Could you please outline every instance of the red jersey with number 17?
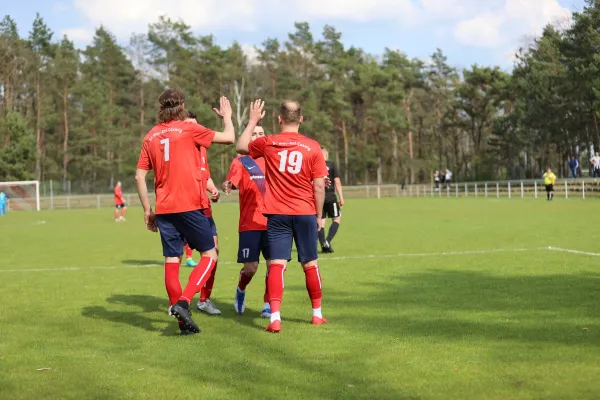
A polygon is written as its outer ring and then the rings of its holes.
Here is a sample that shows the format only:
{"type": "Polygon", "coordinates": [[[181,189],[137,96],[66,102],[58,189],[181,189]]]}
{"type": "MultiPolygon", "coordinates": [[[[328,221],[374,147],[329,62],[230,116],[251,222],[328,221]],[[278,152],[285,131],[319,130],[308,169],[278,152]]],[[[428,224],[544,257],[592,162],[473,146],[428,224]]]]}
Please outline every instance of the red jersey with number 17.
{"type": "Polygon", "coordinates": [[[239,222],[239,232],[256,230],[263,231],[267,229],[267,219],[263,214],[263,198],[265,194],[266,187],[265,182],[265,162],[263,158],[258,158],[254,160],[249,156],[239,156],[233,160],[226,180],[232,183],[233,187],[239,190],[240,217],[239,222]]]}
{"type": "Polygon", "coordinates": [[[208,148],[213,140],[215,132],[193,122],[186,122],[178,120],[156,125],[144,138],[137,168],[145,170],[154,170],[155,178],[156,208],[155,214],[164,214],[184,212],[202,209],[202,194],[206,189],[206,180],[203,181],[201,174],[201,159],[199,151],[201,147],[208,148]]]}
{"type": "Polygon", "coordinates": [[[263,213],[267,215],[273,214],[286,215],[317,215],[314,197],[313,179],[325,177],[328,173],[324,158],[319,143],[298,133],[290,132],[283,133],[259,138],[250,143],[249,148],[252,158],[264,157],[266,166],[266,189],[263,213]]]}

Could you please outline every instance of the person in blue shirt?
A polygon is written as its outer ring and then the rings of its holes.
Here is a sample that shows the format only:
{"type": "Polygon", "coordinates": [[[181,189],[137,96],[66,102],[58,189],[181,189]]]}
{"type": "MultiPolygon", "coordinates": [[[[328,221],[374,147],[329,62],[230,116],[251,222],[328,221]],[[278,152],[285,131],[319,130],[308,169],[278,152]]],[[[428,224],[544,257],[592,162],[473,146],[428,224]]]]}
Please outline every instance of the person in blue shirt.
{"type": "Polygon", "coordinates": [[[7,197],[5,193],[4,192],[0,192],[0,216],[5,216],[6,214],[6,205],[7,197]]]}
{"type": "Polygon", "coordinates": [[[577,171],[579,167],[579,164],[575,156],[572,156],[570,161],[569,162],[569,167],[571,174],[571,178],[576,178],[577,176],[577,171]]]}

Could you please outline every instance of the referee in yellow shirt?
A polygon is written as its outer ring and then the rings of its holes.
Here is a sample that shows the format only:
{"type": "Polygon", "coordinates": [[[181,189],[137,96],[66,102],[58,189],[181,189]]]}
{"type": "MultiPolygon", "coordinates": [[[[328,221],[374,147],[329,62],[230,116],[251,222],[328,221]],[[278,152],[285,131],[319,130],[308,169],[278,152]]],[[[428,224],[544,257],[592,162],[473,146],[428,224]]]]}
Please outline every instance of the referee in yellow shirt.
{"type": "Polygon", "coordinates": [[[556,182],[556,176],[549,167],[547,171],[544,175],[543,175],[545,187],[546,187],[547,197],[548,200],[553,200],[553,198],[554,192],[553,194],[554,189],[553,187],[556,182]]]}

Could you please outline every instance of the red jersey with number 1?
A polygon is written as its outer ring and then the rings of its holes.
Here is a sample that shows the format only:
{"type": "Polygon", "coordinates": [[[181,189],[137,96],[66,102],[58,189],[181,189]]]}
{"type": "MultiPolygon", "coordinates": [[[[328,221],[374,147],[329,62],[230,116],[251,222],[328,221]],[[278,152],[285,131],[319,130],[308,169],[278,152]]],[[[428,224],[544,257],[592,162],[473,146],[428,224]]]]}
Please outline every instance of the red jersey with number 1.
{"type": "Polygon", "coordinates": [[[205,183],[205,189],[202,193],[202,208],[206,217],[212,217],[211,201],[207,194],[206,185],[207,180],[211,177],[206,148],[202,147],[200,150],[201,163],[201,167],[200,169],[202,178],[205,183]]]}
{"type": "Polygon", "coordinates": [[[263,199],[266,191],[265,178],[265,162],[263,158],[258,158],[254,160],[249,156],[239,156],[233,160],[226,180],[232,183],[233,187],[239,189],[239,205],[240,209],[239,232],[256,230],[263,231],[267,229],[267,219],[263,214],[263,199]]]}
{"type": "Polygon", "coordinates": [[[313,179],[325,177],[328,173],[324,158],[319,143],[298,133],[290,132],[284,132],[280,134],[262,137],[255,140],[249,145],[250,155],[256,159],[264,156],[266,167],[266,191],[264,201],[263,214],[294,215],[317,215],[314,197],[313,179]]]}
{"type": "Polygon", "coordinates": [[[177,120],[155,126],[144,138],[137,168],[145,170],[154,170],[155,178],[156,207],[155,214],[168,214],[198,210],[202,208],[202,194],[206,189],[206,180],[202,180],[200,147],[208,148],[213,140],[215,132],[193,122],[186,122],[177,120]]]}

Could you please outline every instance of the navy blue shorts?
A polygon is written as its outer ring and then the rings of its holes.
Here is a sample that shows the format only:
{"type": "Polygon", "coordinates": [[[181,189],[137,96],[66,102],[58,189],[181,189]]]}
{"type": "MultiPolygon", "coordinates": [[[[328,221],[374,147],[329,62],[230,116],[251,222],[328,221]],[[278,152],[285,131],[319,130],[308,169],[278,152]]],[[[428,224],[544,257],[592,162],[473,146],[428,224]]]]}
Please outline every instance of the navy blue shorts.
{"type": "Polygon", "coordinates": [[[268,240],[267,231],[252,230],[250,231],[239,232],[238,263],[259,262],[261,251],[265,260],[270,260],[270,254],[268,240]]]}
{"type": "Polygon", "coordinates": [[[317,260],[317,240],[318,228],[316,215],[269,215],[267,227],[269,245],[271,260],[291,260],[292,245],[292,241],[296,242],[296,246],[298,253],[298,261],[302,263],[317,260]]]}
{"type": "Polygon", "coordinates": [[[212,216],[207,218],[211,228],[211,230],[213,237],[217,237],[218,236],[216,224],[212,216]]]}
{"type": "Polygon", "coordinates": [[[215,248],[215,245],[210,224],[207,218],[201,210],[180,213],[164,214],[156,215],[156,223],[160,233],[163,249],[163,257],[180,257],[183,253],[183,246],[187,242],[192,249],[202,252],[205,252],[215,248]]]}

